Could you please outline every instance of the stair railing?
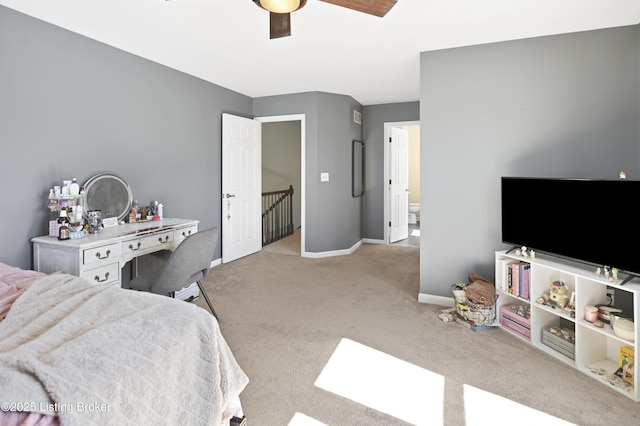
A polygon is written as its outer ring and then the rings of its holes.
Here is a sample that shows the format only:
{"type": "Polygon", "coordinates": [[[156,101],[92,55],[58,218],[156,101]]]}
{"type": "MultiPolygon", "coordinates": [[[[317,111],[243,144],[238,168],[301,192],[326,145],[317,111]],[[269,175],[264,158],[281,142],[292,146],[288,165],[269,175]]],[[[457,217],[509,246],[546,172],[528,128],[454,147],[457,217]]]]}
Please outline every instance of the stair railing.
{"type": "Polygon", "coordinates": [[[293,216],[293,187],[291,184],[288,189],[262,193],[262,222],[263,238],[262,245],[265,246],[294,233],[293,216]]]}

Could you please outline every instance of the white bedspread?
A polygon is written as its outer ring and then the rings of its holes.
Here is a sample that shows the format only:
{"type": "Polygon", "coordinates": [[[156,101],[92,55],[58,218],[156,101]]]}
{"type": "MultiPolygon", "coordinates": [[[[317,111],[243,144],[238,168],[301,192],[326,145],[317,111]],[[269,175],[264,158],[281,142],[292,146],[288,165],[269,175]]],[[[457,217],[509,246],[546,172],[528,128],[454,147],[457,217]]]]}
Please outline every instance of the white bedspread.
{"type": "Polygon", "coordinates": [[[204,310],[192,304],[157,295],[92,284],[72,275],[50,275],[35,282],[19,297],[0,326],[0,402],[20,402],[23,410],[58,415],[62,425],[132,425],[155,424],[178,425],[219,425],[224,409],[232,398],[237,397],[249,381],[237,363],[219,329],[217,321],[204,310]]]}

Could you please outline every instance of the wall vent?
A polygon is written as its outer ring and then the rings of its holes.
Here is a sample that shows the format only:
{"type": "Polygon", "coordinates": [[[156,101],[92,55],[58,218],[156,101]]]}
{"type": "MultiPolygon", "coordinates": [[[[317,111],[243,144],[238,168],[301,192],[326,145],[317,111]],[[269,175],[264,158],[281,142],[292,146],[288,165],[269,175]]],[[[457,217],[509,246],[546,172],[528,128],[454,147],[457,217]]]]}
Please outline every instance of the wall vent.
{"type": "Polygon", "coordinates": [[[355,110],[353,112],[353,121],[358,124],[361,124],[361,114],[359,111],[355,110]]]}

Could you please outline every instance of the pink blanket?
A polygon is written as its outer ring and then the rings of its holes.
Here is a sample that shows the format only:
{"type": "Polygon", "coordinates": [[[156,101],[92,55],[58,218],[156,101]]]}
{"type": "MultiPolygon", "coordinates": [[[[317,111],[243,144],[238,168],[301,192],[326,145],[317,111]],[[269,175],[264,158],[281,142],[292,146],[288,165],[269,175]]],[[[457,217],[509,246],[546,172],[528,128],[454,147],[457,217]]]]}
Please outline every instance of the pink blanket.
{"type": "MultiPolygon", "coordinates": [[[[4,319],[14,302],[32,283],[41,278],[47,276],[44,273],[12,267],[0,262],[0,322],[4,319]]],[[[19,411],[20,407],[8,407],[10,411],[0,411],[0,424],[4,426],[52,426],[59,425],[59,420],[56,416],[19,411]]]]}
{"type": "Polygon", "coordinates": [[[9,310],[16,299],[35,281],[46,276],[44,273],[12,267],[0,262],[0,322],[4,319],[9,310]]]}
{"type": "Polygon", "coordinates": [[[98,424],[141,424],[165,419],[167,424],[228,424],[229,416],[241,410],[238,396],[249,380],[235,360],[213,317],[195,305],[148,293],[124,290],[110,286],[96,286],[80,278],[65,274],[46,274],[14,268],[0,263],[0,403],[0,425],[43,426],[98,424]],[[64,407],[71,407],[79,401],[108,401],[110,413],[88,410],[57,409],[52,403],[65,400],[64,407]]]}

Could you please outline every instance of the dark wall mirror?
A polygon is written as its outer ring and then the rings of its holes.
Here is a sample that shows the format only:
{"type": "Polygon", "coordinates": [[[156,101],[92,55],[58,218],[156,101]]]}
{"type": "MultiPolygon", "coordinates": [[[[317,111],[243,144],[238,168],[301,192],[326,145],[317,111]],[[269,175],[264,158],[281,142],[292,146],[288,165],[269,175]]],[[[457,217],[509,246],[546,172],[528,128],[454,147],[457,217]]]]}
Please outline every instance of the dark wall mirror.
{"type": "Polygon", "coordinates": [[[364,195],[364,151],[365,147],[363,141],[353,140],[352,145],[352,197],[358,197],[364,195]]]}

